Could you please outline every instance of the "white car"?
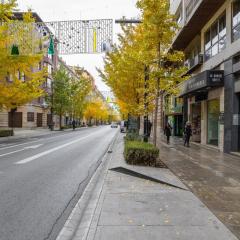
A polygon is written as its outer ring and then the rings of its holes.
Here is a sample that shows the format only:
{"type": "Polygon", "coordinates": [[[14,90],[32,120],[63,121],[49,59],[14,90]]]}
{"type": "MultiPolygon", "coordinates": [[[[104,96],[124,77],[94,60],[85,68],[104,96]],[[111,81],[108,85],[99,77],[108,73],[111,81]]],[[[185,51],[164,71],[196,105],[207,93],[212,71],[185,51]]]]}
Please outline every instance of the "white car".
{"type": "Polygon", "coordinates": [[[112,122],[111,124],[111,128],[118,128],[118,124],[116,122],[112,122]]]}

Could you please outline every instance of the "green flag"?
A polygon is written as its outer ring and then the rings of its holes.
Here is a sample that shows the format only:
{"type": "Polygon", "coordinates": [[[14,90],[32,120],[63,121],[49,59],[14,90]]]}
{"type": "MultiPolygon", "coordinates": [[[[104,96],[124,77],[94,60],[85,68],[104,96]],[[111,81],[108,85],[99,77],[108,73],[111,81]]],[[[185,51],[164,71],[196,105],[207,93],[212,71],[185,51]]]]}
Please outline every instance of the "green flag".
{"type": "Polygon", "coordinates": [[[14,44],[12,47],[11,51],[11,55],[19,55],[19,50],[18,46],[14,44]]]}
{"type": "Polygon", "coordinates": [[[55,51],[54,50],[54,44],[52,36],[50,39],[50,42],[48,50],[48,54],[53,55],[54,55],[55,51]]]}

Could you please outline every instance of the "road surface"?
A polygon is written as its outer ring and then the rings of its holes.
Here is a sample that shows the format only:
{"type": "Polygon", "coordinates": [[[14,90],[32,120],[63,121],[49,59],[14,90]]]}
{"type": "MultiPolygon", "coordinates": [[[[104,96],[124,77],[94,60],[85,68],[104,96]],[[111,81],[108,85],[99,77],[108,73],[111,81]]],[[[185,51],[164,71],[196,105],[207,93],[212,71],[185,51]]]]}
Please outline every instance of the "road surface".
{"type": "Polygon", "coordinates": [[[0,240],[36,240],[55,239],[60,230],[77,201],[80,197],[87,183],[90,179],[100,160],[113,140],[118,130],[109,128],[110,126],[83,129],[76,131],[60,132],[53,135],[34,137],[34,138],[9,141],[0,144],[0,240]]]}

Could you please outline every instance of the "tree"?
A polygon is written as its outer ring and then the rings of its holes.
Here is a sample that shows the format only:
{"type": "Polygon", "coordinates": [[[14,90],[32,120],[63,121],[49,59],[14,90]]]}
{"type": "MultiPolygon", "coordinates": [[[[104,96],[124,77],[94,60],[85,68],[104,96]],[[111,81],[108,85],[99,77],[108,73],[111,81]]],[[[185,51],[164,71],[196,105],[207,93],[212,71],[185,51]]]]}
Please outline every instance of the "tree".
{"type": "Polygon", "coordinates": [[[71,107],[70,112],[72,113],[72,117],[82,119],[84,111],[87,105],[87,97],[90,93],[92,89],[91,82],[89,78],[85,77],[80,74],[78,74],[78,78],[72,78],[71,81],[71,86],[70,95],[71,97],[70,101],[71,101],[70,105],[71,107]]]}
{"type": "Polygon", "coordinates": [[[23,20],[13,20],[13,10],[17,7],[16,0],[10,0],[5,3],[0,5],[0,23],[1,21],[0,30],[0,108],[4,108],[11,109],[29,102],[44,94],[42,87],[42,85],[45,80],[46,73],[45,69],[39,70],[38,66],[43,57],[43,53],[39,48],[39,43],[40,39],[34,32],[34,20],[31,13],[29,12],[23,15],[23,20]],[[38,49],[38,53],[34,53],[32,49],[38,49]]]}
{"type": "Polygon", "coordinates": [[[53,110],[55,114],[59,115],[60,119],[60,129],[62,129],[62,119],[63,115],[69,112],[70,106],[71,100],[70,102],[71,87],[71,83],[70,81],[71,79],[68,74],[64,67],[61,65],[59,69],[55,72],[53,77],[54,79],[53,83],[53,87],[52,106],[53,110]]]}
{"type": "Polygon", "coordinates": [[[93,95],[91,99],[88,103],[84,112],[84,116],[87,120],[90,125],[92,124],[92,121],[93,119],[96,125],[99,122],[103,122],[108,121],[108,119],[111,114],[109,107],[102,99],[97,96],[93,95]]]}
{"type": "Polygon", "coordinates": [[[99,71],[106,84],[111,87],[117,98],[126,111],[132,115],[139,116],[147,115],[154,110],[154,144],[156,144],[156,139],[158,104],[160,91],[166,91],[170,93],[176,92],[176,86],[185,79],[181,77],[186,70],[182,65],[184,56],[182,52],[174,51],[170,49],[173,38],[178,27],[174,17],[169,12],[169,0],[139,0],[136,6],[140,9],[142,17],[142,23],[136,26],[130,25],[122,26],[123,32],[119,37],[120,44],[114,48],[112,52],[106,56],[104,72],[99,71]]]}

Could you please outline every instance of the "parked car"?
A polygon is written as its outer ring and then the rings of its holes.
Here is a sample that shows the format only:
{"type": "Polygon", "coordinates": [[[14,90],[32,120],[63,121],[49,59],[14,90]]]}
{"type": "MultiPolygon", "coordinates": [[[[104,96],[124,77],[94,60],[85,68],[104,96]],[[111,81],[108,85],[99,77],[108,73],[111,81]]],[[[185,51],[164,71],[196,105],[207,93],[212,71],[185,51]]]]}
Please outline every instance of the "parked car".
{"type": "Polygon", "coordinates": [[[127,126],[128,122],[126,121],[121,121],[120,124],[120,131],[121,133],[125,133],[127,130],[127,126]]]}
{"type": "Polygon", "coordinates": [[[116,122],[112,122],[111,124],[111,128],[118,128],[118,124],[116,122]]]}

